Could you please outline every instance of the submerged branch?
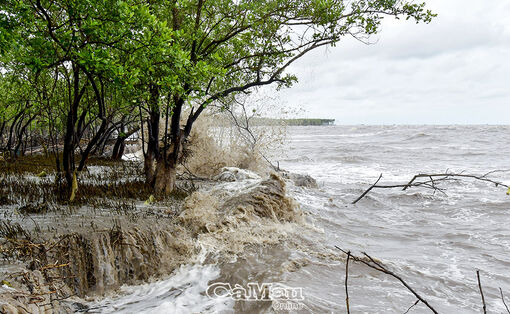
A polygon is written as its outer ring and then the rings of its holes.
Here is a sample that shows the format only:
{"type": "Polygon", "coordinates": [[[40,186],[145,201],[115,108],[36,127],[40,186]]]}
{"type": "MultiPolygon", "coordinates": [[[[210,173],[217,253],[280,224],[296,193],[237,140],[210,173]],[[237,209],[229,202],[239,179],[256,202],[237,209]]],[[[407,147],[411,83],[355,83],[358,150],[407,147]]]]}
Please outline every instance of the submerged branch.
{"type": "Polygon", "coordinates": [[[383,265],[379,262],[366,253],[363,253],[364,257],[359,257],[351,254],[351,253],[344,250],[337,246],[334,247],[348,255],[351,259],[357,262],[360,262],[371,268],[384,273],[393,277],[402,283],[417,299],[430,309],[433,313],[437,314],[438,312],[423,298],[411,287],[410,287],[408,283],[403,280],[400,276],[389,270],[383,265]]]}
{"type": "Polygon", "coordinates": [[[403,313],[405,314],[409,313],[410,310],[420,302],[420,300],[416,300],[416,302],[407,309],[406,312],[403,313]]]}
{"type": "Polygon", "coordinates": [[[510,310],[507,305],[505,301],[505,300],[502,289],[501,290],[501,286],[499,289],[500,291],[502,301],[507,311],[507,313],[509,313],[510,314],[510,310]]]}
{"type": "Polygon", "coordinates": [[[508,189],[509,185],[488,178],[488,175],[498,172],[505,171],[503,170],[494,170],[482,175],[475,175],[460,173],[452,173],[448,172],[436,174],[417,174],[406,184],[384,185],[379,185],[377,184],[382,177],[382,173],[379,177],[376,182],[372,185],[351,204],[355,204],[367,195],[373,188],[385,189],[400,188],[404,191],[412,187],[422,187],[430,189],[435,192],[439,192],[446,194],[444,188],[438,187],[438,183],[446,181],[457,181],[461,178],[469,178],[491,183],[495,184],[495,187],[502,186],[508,189]],[[427,178],[427,180],[417,180],[421,178],[427,178]]]}
{"type": "Polygon", "coordinates": [[[353,200],[352,204],[355,204],[360,200],[373,189],[373,188],[378,187],[377,184],[381,179],[382,177],[382,172],[379,177],[374,184],[370,187],[361,195],[354,201],[353,200]]]}
{"type": "Polygon", "coordinates": [[[487,313],[485,299],[481,283],[480,278],[479,270],[476,271],[477,276],[478,284],[479,289],[482,301],[483,309],[483,313],[485,314],[487,313]]]}
{"type": "Polygon", "coordinates": [[[346,306],[347,314],[350,314],[349,298],[348,289],[348,279],[349,263],[351,252],[349,251],[348,253],[347,251],[346,268],[345,283],[346,301],[346,306]]]}

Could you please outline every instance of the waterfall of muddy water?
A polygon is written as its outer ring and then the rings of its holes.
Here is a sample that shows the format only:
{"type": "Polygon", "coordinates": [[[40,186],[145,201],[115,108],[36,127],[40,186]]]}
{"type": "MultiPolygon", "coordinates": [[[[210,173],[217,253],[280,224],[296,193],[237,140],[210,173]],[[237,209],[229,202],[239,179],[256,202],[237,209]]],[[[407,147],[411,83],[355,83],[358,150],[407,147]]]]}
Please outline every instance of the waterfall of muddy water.
{"type": "MultiPolygon", "coordinates": [[[[499,295],[498,286],[510,297],[510,217],[508,213],[510,198],[504,189],[481,181],[465,180],[444,184],[447,195],[420,188],[383,190],[374,190],[356,205],[350,204],[383,173],[382,184],[405,183],[416,173],[449,171],[482,174],[492,170],[510,168],[507,162],[510,155],[510,126],[332,126],[328,127],[291,127],[287,155],[280,160],[280,167],[294,173],[308,174],[317,179],[319,188],[310,188],[287,184],[287,191],[301,206],[308,224],[284,223],[266,224],[255,234],[249,234],[248,224],[232,234],[224,232],[215,237],[200,235],[205,257],[196,263],[183,266],[165,280],[141,286],[125,287],[121,295],[94,303],[98,312],[180,313],[201,312],[271,313],[273,303],[266,301],[233,301],[227,297],[211,299],[204,295],[208,285],[217,282],[245,285],[251,282],[276,283],[290,287],[301,287],[303,294],[301,313],[345,313],[345,294],[344,290],[345,258],[334,249],[335,244],[356,254],[365,252],[379,259],[390,269],[399,274],[441,313],[481,313],[481,302],[476,280],[476,269],[480,270],[487,306],[490,312],[501,313],[506,311],[499,295]],[[245,237],[256,237],[258,245],[251,245],[241,254],[238,246],[249,242],[245,237]],[[214,255],[215,249],[220,252],[223,258],[214,255]]],[[[352,313],[404,313],[417,299],[393,278],[353,262],[350,267],[349,292],[352,313]]],[[[215,191],[227,194],[249,188],[251,180],[227,183],[215,191]]],[[[204,221],[203,226],[213,231],[218,217],[204,217],[205,213],[196,212],[183,220],[203,219],[212,221],[211,225],[204,221]]],[[[509,184],[510,172],[497,172],[491,177],[509,184]]],[[[417,304],[409,313],[430,313],[423,304],[417,304]]]]}

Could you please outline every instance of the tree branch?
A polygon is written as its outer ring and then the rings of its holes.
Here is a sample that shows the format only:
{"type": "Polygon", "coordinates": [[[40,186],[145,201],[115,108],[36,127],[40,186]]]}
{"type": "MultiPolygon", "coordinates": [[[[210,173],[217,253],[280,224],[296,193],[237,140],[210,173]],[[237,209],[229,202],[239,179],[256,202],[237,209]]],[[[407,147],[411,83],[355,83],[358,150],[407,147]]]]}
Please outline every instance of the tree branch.
{"type": "Polygon", "coordinates": [[[337,246],[334,247],[348,255],[355,261],[360,262],[373,269],[377,270],[393,277],[399,281],[420,301],[430,309],[433,313],[438,314],[438,312],[408,284],[398,275],[389,270],[379,262],[366,253],[362,252],[365,258],[353,255],[337,246]]]}
{"type": "Polygon", "coordinates": [[[505,301],[505,300],[502,289],[500,288],[499,288],[501,296],[502,301],[507,311],[507,313],[509,313],[510,314],[510,310],[507,305],[505,301]]]}
{"type": "Polygon", "coordinates": [[[486,314],[487,314],[486,305],[484,296],[481,283],[480,278],[479,270],[476,271],[477,277],[478,285],[482,301],[483,307],[483,313],[486,314]]]}
{"type": "Polygon", "coordinates": [[[505,171],[503,170],[494,170],[482,175],[474,175],[459,173],[453,173],[445,172],[447,173],[429,174],[420,174],[416,175],[406,184],[384,185],[377,185],[382,176],[382,173],[378,180],[371,186],[359,197],[351,204],[355,204],[368,194],[372,189],[377,188],[383,189],[400,188],[404,191],[411,187],[423,187],[428,188],[434,190],[434,192],[438,191],[445,194],[444,189],[437,186],[438,183],[445,181],[455,181],[460,180],[457,178],[469,178],[491,183],[495,184],[496,187],[500,186],[504,187],[508,189],[509,187],[507,184],[487,178],[487,176],[493,173],[498,172],[505,171]],[[429,178],[425,181],[416,181],[420,178],[429,178]]]}
{"type": "Polygon", "coordinates": [[[377,183],[379,182],[382,177],[382,172],[379,177],[374,184],[370,187],[361,195],[354,201],[353,200],[352,204],[355,204],[360,200],[374,188],[377,187],[377,183]]]}

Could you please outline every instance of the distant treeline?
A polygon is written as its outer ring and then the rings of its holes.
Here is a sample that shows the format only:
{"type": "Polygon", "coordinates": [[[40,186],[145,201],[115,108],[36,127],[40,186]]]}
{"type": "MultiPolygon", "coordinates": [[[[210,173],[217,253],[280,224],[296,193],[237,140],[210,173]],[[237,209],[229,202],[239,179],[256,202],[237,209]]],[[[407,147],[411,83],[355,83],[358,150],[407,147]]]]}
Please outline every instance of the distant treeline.
{"type": "Polygon", "coordinates": [[[262,118],[254,118],[254,125],[269,125],[280,124],[282,123],[286,125],[293,126],[314,126],[333,125],[336,119],[309,119],[305,118],[295,119],[284,119],[262,118]]]}

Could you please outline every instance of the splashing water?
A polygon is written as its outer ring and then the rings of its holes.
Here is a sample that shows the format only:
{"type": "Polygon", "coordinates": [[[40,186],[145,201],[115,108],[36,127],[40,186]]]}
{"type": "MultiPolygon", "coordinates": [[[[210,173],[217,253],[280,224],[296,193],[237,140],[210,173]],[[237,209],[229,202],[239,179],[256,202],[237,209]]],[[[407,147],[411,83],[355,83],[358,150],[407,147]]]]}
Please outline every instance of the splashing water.
{"type": "MultiPolygon", "coordinates": [[[[505,312],[498,286],[510,297],[509,255],[510,243],[510,216],[507,212],[510,202],[505,189],[483,182],[465,180],[445,185],[447,196],[422,189],[396,190],[374,190],[356,205],[349,204],[383,173],[382,184],[405,183],[416,173],[453,171],[480,174],[496,169],[508,169],[507,158],[510,154],[510,126],[334,126],[330,127],[290,127],[287,157],[280,159],[280,167],[292,172],[309,174],[318,180],[319,189],[288,186],[288,191],[300,205],[312,227],[300,226],[295,233],[289,229],[287,239],[272,242],[267,246],[249,246],[246,252],[234,259],[183,266],[167,280],[141,286],[125,288],[122,296],[101,301],[99,311],[149,312],[196,311],[200,312],[275,313],[272,302],[249,303],[222,299],[209,299],[204,293],[210,283],[220,281],[243,284],[250,282],[278,282],[291,287],[303,287],[303,307],[296,312],[306,313],[345,312],[345,294],[344,289],[345,259],[334,245],[359,253],[363,251],[381,260],[389,268],[401,276],[441,313],[480,313],[481,302],[476,279],[476,269],[480,270],[488,309],[492,312],[505,312]]],[[[404,312],[417,300],[400,283],[388,276],[354,263],[350,266],[349,287],[351,311],[358,313],[387,313],[404,312]]],[[[499,172],[493,177],[506,183],[510,182],[510,172],[499,172]]],[[[409,313],[429,313],[428,308],[418,303],[409,313]]],[[[236,182],[232,185],[249,186],[249,183],[236,182]]]]}

